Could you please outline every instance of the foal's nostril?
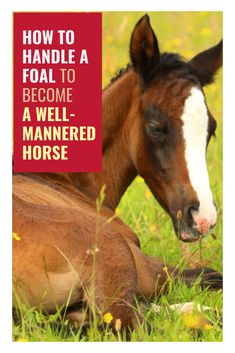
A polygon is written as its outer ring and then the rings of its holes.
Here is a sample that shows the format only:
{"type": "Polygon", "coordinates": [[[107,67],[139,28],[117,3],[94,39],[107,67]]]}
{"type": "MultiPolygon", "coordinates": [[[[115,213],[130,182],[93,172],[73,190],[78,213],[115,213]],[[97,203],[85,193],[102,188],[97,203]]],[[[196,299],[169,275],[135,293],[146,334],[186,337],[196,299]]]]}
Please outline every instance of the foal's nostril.
{"type": "Polygon", "coordinates": [[[185,217],[189,226],[192,226],[194,222],[193,219],[193,215],[192,213],[196,211],[198,211],[199,207],[199,203],[195,203],[197,202],[193,203],[192,203],[185,208],[185,217]]]}

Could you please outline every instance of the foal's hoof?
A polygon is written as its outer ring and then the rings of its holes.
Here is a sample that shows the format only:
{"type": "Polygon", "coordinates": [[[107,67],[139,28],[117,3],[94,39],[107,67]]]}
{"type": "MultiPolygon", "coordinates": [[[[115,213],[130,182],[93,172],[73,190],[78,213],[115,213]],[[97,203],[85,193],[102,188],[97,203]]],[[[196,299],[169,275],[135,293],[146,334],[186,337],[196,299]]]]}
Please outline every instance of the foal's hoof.
{"type": "Polygon", "coordinates": [[[211,290],[218,290],[223,289],[223,278],[222,274],[210,268],[199,268],[197,269],[192,269],[184,270],[183,273],[183,277],[187,285],[193,285],[196,280],[201,276],[200,285],[204,290],[204,288],[208,288],[211,290]]]}
{"type": "Polygon", "coordinates": [[[202,288],[208,288],[212,290],[218,290],[223,289],[223,275],[220,273],[214,270],[209,268],[206,268],[202,270],[202,274],[201,283],[200,283],[202,288]]]}

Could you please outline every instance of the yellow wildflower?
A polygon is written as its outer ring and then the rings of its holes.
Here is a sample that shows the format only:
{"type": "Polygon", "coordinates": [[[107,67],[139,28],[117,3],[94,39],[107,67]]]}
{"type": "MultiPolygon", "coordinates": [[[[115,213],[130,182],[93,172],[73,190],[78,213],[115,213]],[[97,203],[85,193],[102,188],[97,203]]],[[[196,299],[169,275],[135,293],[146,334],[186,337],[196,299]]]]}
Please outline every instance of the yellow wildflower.
{"type": "Polygon", "coordinates": [[[209,249],[212,248],[212,244],[208,243],[204,246],[207,246],[205,247],[209,249]]]}
{"type": "Polygon", "coordinates": [[[113,319],[113,317],[111,313],[109,311],[107,314],[106,312],[103,316],[103,321],[104,319],[105,323],[110,324],[113,319]]]}
{"type": "Polygon", "coordinates": [[[117,207],[115,211],[116,214],[119,215],[121,214],[121,209],[117,207]]]}
{"type": "Polygon", "coordinates": [[[179,38],[176,38],[172,39],[172,45],[175,46],[179,46],[182,42],[183,41],[179,38]]]}
{"type": "Polygon", "coordinates": [[[150,234],[151,233],[155,233],[157,228],[156,225],[151,224],[149,227],[150,234]]]}
{"type": "Polygon", "coordinates": [[[212,328],[212,326],[206,318],[198,314],[188,313],[183,315],[183,321],[187,328],[192,329],[201,329],[208,330],[212,328]]]}
{"type": "Polygon", "coordinates": [[[26,338],[18,338],[16,342],[28,342],[28,339],[26,338]]]}
{"type": "Polygon", "coordinates": [[[201,31],[201,35],[205,36],[209,36],[213,33],[212,32],[211,28],[203,28],[201,31]]]}
{"type": "Polygon", "coordinates": [[[22,239],[20,237],[16,232],[12,232],[12,239],[14,239],[18,241],[22,239]]]}
{"type": "Polygon", "coordinates": [[[201,17],[205,17],[208,16],[208,12],[199,12],[199,16],[201,17]]]}
{"type": "Polygon", "coordinates": [[[115,38],[111,35],[109,33],[106,37],[106,40],[108,44],[109,44],[113,43],[114,39],[115,38]]]}
{"type": "Polygon", "coordinates": [[[187,28],[187,32],[190,33],[192,33],[194,30],[192,26],[190,24],[187,28]]]}
{"type": "Polygon", "coordinates": [[[195,53],[191,50],[184,49],[186,50],[182,50],[181,53],[185,58],[190,59],[194,56],[195,53]]]}
{"type": "Polygon", "coordinates": [[[149,199],[151,198],[152,194],[150,190],[148,188],[145,193],[146,198],[149,199]]]}

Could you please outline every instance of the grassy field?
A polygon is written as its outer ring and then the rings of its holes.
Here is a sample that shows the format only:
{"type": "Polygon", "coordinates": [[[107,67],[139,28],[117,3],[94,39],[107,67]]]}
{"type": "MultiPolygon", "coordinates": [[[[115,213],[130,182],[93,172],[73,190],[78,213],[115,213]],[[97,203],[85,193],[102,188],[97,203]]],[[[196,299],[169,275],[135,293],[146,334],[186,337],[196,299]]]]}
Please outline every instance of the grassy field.
{"type": "MultiPolygon", "coordinates": [[[[222,72],[217,75],[215,83],[205,89],[208,105],[218,124],[217,128],[216,137],[212,139],[208,149],[207,160],[213,194],[218,207],[218,221],[214,233],[200,243],[186,245],[178,241],[174,233],[170,218],[159,206],[141,177],[137,177],[125,194],[117,210],[118,215],[135,231],[141,240],[142,248],[144,252],[158,257],[171,264],[179,264],[183,268],[187,266],[193,267],[201,265],[209,266],[222,272],[222,72]]],[[[222,293],[205,290],[201,290],[198,285],[188,289],[183,283],[176,284],[170,283],[169,293],[155,300],[155,303],[163,306],[159,314],[156,314],[152,308],[145,309],[145,318],[151,325],[151,331],[147,334],[146,326],[131,335],[131,341],[222,341],[221,319],[222,309],[222,293]],[[181,314],[167,310],[169,304],[192,301],[196,304],[206,305],[214,309],[202,315],[195,314],[187,318],[181,314]],[[204,317],[208,320],[209,324],[203,324],[204,317]]],[[[222,13],[174,12],[162,12],[160,13],[150,13],[152,24],[157,34],[161,50],[179,52],[188,60],[198,52],[217,43],[222,35],[222,13]]],[[[130,34],[136,21],[141,17],[143,13],[104,13],[103,18],[103,87],[107,84],[118,69],[126,65],[129,61],[128,55],[130,34]]],[[[22,326],[13,326],[13,335],[15,340],[22,341],[112,341],[121,340],[121,337],[116,337],[108,331],[104,334],[100,333],[95,326],[91,328],[86,336],[81,337],[79,332],[67,334],[67,326],[56,327],[52,325],[58,318],[63,319],[59,310],[55,315],[48,317],[35,311],[22,309],[22,326]]]]}

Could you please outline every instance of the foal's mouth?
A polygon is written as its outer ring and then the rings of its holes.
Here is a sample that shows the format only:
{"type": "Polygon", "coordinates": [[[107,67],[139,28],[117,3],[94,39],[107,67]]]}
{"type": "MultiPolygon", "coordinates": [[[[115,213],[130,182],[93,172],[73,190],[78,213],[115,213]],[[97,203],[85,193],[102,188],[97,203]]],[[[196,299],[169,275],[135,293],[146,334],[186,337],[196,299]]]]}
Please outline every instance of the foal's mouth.
{"type": "Polygon", "coordinates": [[[213,227],[212,227],[207,231],[209,232],[203,233],[199,232],[194,226],[190,227],[185,224],[186,223],[181,223],[180,225],[174,221],[173,222],[175,232],[179,240],[189,243],[190,242],[195,242],[208,236],[210,233],[213,227]]]}
{"type": "MultiPolygon", "coordinates": [[[[195,242],[208,236],[216,225],[216,221],[212,222],[210,218],[203,217],[196,217],[192,210],[184,214],[180,210],[175,213],[171,214],[171,217],[176,235],[178,239],[184,242],[195,242]],[[209,218],[209,222],[208,219],[209,218]]],[[[198,208],[195,207],[196,213],[198,208]]]]}
{"type": "Polygon", "coordinates": [[[191,229],[186,229],[188,230],[183,230],[179,233],[178,231],[177,233],[178,239],[184,242],[195,242],[207,236],[207,234],[201,234],[198,232],[191,229]]]}

